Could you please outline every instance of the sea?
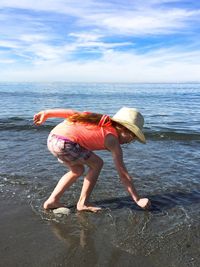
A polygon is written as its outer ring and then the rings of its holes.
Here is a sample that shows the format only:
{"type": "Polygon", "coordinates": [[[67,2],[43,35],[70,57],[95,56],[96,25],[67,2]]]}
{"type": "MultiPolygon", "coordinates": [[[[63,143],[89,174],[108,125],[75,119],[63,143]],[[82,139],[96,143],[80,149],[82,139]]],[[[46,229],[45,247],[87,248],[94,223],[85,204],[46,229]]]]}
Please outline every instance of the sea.
{"type": "Polygon", "coordinates": [[[28,203],[30,210],[38,216],[42,223],[49,225],[66,244],[66,254],[65,259],[69,266],[134,266],[139,267],[178,266],[200,266],[200,130],[200,83],[138,83],[66,83],[62,82],[44,83],[27,82],[21,83],[0,83],[0,193],[2,198],[14,198],[17,194],[23,202],[28,203]],[[103,211],[97,214],[89,213],[77,213],[76,206],[83,180],[83,176],[65,192],[62,201],[70,208],[71,212],[69,216],[63,215],[58,216],[51,212],[46,212],[42,209],[42,205],[53,189],[61,176],[67,172],[66,167],[59,163],[47,149],[46,142],[49,132],[61,119],[48,119],[43,126],[34,126],[33,121],[33,115],[41,110],[59,108],[74,109],[80,111],[91,111],[113,116],[122,106],[138,108],[145,118],[144,131],[147,141],[146,145],[136,142],[122,146],[124,155],[124,161],[129,173],[133,178],[134,184],[141,196],[148,197],[152,203],[150,211],[143,211],[135,205],[125,190],[115,169],[110,153],[106,151],[99,151],[95,152],[104,160],[104,166],[91,196],[91,201],[103,207],[103,211]]]}

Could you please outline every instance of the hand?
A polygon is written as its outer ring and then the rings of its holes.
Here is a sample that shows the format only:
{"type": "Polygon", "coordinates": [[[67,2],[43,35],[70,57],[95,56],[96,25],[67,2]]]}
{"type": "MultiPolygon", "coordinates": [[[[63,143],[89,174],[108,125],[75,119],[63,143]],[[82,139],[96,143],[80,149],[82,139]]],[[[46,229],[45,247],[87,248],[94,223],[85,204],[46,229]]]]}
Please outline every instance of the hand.
{"type": "Polygon", "coordinates": [[[141,198],[136,202],[137,204],[137,205],[144,209],[146,209],[150,208],[151,204],[150,200],[147,198],[141,198]]]}
{"type": "Polygon", "coordinates": [[[45,111],[42,111],[34,115],[33,120],[36,125],[40,125],[45,122],[47,118],[46,115],[45,111]]]}

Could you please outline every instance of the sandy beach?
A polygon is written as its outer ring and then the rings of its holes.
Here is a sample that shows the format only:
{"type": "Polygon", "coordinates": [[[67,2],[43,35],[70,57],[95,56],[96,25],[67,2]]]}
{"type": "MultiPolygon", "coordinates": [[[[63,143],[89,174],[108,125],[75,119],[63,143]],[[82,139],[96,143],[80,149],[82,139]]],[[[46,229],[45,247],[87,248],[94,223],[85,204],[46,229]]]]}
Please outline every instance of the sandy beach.
{"type": "MultiPolygon", "coordinates": [[[[90,243],[85,250],[84,236],[80,237],[80,241],[79,245],[74,239],[73,249],[74,253],[70,251],[70,247],[67,241],[71,238],[66,236],[69,234],[65,224],[49,223],[42,220],[40,216],[36,215],[32,210],[29,204],[22,201],[17,196],[10,198],[8,195],[8,199],[1,199],[0,213],[1,215],[1,234],[0,245],[1,249],[0,256],[1,259],[0,266],[5,267],[18,267],[29,266],[31,267],[60,266],[113,266],[111,261],[102,265],[98,263],[98,259],[93,251],[90,243]],[[80,258],[75,256],[80,252],[80,258]],[[69,258],[69,251],[71,256],[69,258]]],[[[125,252],[120,254],[121,262],[129,264],[125,266],[131,266],[131,259],[129,254],[125,252]]],[[[112,254],[114,262],[116,257],[119,258],[118,249],[112,254]]]]}
{"type": "Polygon", "coordinates": [[[0,266],[4,267],[31,266],[59,266],[59,260],[56,259],[60,257],[59,256],[64,254],[64,247],[62,243],[55,236],[52,232],[48,224],[42,221],[40,217],[38,216],[32,211],[30,206],[22,201],[18,197],[10,198],[8,195],[8,199],[1,199],[0,213],[1,215],[1,236],[0,241],[1,253],[0,251],[1,257],[0,266]]]}
{"type": "MultiPolygon", "coordinates": [[[[1,237],[0,241],[1,251],[1,261],[0,266],[13,267],[18,267],[28,266],[32,267],[59,266],[100,266],[104,267],[115,266],[130,266],[144,267],[167,266],[186,267],[191,266],[198,267],[200,262],[198,257],[199,249],[198,250],[199,238],[198,233],[195,227],[190,231],[184,232],[184,229],[173,236],[172,240],[169,235],[162,245],[162,240],[158,241],[156,250],[150,253],[145,255],[143,250],[129,251],[119,246],[113,246],[110,239],[106,239],[105,233],[100,233],[96,227],[105,214],[99,214],[83,213],[79,214],[74,211],[72,217],[76,217],[77,221],[80,225],[72,225],[69,217],[65,217],[56,221],[52,219],[50,221],[42,219],[40,212],[35,212],[30,205],[19,198],[16,193],[15,197],[14,195],[1,198],[0,215],[1,213],[1,237]],[[91,224],[96,221],[97,225],[91,224]]],[[[140,243],[144,242],[142,234],[140,243]]]]}

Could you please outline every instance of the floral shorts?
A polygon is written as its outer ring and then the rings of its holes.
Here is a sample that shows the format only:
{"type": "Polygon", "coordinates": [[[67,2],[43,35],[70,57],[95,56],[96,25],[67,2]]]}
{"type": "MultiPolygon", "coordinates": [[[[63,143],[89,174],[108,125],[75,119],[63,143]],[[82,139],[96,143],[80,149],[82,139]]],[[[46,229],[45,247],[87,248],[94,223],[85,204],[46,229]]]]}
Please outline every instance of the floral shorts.
{"type": "Polygon", "coordinates": [[[47,145],[49,150],[54,156],[58,158],[58,162],[59,161],[63,163],[66,162],[76,161],[74,160],[82,159],[86,160],[91,156],[92,152],[81,146],[77,143],[74,142],[70,140],[65,137],[53,134],[50,134],[47,141],[47,145]]]}

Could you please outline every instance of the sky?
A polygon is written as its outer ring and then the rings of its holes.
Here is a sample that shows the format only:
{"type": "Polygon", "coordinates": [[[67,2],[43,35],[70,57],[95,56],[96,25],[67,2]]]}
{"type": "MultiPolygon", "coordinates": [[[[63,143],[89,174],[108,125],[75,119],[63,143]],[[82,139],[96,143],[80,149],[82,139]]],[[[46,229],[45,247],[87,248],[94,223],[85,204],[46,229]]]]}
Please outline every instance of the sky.
{"type": "Polygon", "coordinates": [[[21,82],[51,82],[55,81],[68,82],[156,82],[200,82],[200,0],[173,0],[169,1],[163,0],[76,0],[0,0],[0,81],[21,82]]]}

